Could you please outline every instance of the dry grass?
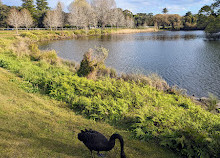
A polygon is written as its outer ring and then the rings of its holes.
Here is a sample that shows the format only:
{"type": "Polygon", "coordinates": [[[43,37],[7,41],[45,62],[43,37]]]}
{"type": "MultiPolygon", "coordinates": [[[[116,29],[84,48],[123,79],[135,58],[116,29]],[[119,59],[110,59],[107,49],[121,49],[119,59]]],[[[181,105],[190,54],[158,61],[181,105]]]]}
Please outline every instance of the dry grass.
{"type": "Polygon", "coordinates": [[[115,31],[112,31],[112,34],[124,34],[135,33],[150,32],[154,32],[159,31],[155,28],[147,28],[145,29],[119,29],[115,31]]]}
{"type": "MultiPolygon", "coordinates": [[[[23,81],[5,70],[0,68],[0,143],[0,157],[4,158],[7,157],[11,158],[14,157],[18,158],[43,157],[62,157],[69,158],[73,157],[77,158],[84,157],[90,157],[90,152],[77,138],[77,134],[81,129],[90,128],[97,130],[103,133],[108,137],[115,132],[122,134],[125,139],[125,151],[128,158],[142,158],[146,157],[151,158],[171,158],[176,156],[168,150],[165,150],[154,143],[145,143],[131,138],[128,132],[117,129],[105,123],[99,123],[92,120],[88,120],[76,114],[68,108],[66,104],[52,100],[44,96],[37,94],[29,94],[18,87],[23,81]]],[[[119,157],[119,151],[120,149],[118,141],[113,151],[107,153],[107,158],[114,158],[119,157]]]]}
{"type": "Polygon", "coordinates": [[[151,85],[149,86],[154,87],[158,90],[166,91],[170,88],[167,82],[158,75],[154,73],[151,74],[147,76],[140,74],[122,74],[121,77],[124,81],[134,82],[140,85],[151,85]]]}

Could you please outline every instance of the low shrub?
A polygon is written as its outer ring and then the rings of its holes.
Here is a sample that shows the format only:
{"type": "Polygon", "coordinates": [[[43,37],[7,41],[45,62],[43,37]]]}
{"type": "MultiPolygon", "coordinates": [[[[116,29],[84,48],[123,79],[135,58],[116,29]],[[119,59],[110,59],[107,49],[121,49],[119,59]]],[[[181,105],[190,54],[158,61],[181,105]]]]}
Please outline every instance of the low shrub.
{"type": "Polygon", "coordinates": [[[52,51],[43,51],[40,56],[39,59],[47,62],[50,64],[57,64],[58,62],[58,58],[57,54],[55,50],[50,50],[52,51]]]}
{"type": "Polygon", "coordinates": [[[38,45],[36,44],[30,44],[29,47],[30,53],[29,54],[32,60],[39,60],[41,55],[41,53],[39,49],[38,50],[38,45]]]}
{"type": "Polygon", "coordinates": [[[88,35],[101,35],[102,33],[101,29],[92,29],[88,31],[88,35]]]}
{"type": "Polygon", "coordinates": [[[75,30],[73,31],[75,35],[80,36],[86,35],[86,31],[81,29],[82,30],[75,30]]]}
{"type": "Polygon", "coordinates": [[[165,91],[169,89],[169,86],[166,81],[161,78],[161,77],[156,74],[151,74],[147,76],[139,74],[122,74],[121,77],[124,81],[130,82],[134,82],[139,85],[142,86],[148,85],[154,87],[158,90],[162,90],[165,91]]]}
{"type": "Polygon", "coordinates": [[[97,75],[98,71],[99,72],[99,76],[101,72],[105,72],[102,70],[106,69],[104,65],[104,62],[108,55],[108,50],[102,47],[95,47],[94,49],[90,49],[87,53],[85,53],[82,61],[81,62],[80,67],[77,73],[78,73],[79,77],[80,76],[86,77],[90,79],[96,79],[97,75]]]}
{"type": "Polygon", "coordinates": [[[107,34],[111,34],[111,29],[103,29],[105,30],[101,30],[102,34],[107,35],[107,34]]]}
{"type": "Polygon", "coordinates": [[[38,41],[38,37],[34,34],[30,32],[23,32],[25,33],[21,33],[20,36],[23,37],[27,37],[31,39],[31,40],[38,41]]]}
{"type": "Polygon", "coordinates": [[[12,45],[11,44],[10,51],[11,49],[13,53],[19,57],[22,57],[28,55],[30,51],[29,50],[28,45],[25,39],[18,38],[12,45]]]}
{"type": "Polygon", "coordinates": [[[219,102],[218,97],[211,93],[209,93],[209,100],[207,106],[208,106],[208,110],[211,111],[215,110],[218,102],[219,102]]]}
{"type": "Polygon", "coordinates": [[[95,33],[95,35],[101,35],[102,33],[101,29],[94,29],[95,33]]]}

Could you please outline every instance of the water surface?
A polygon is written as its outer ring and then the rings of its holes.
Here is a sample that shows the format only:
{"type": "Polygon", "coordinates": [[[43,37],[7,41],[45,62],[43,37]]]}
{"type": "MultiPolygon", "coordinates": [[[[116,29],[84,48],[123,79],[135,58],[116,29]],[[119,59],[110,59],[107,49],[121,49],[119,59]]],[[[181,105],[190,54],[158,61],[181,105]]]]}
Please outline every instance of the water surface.
{"type": "Polygon", "coordinates": [[[143,33],[120,35],[103,36],[85,37],[76,39],[55,41],[43,43],[40,44],[40,49],[44,50],[49,49],[55,49],[60,57],[78,62],[82,60],[84,53],[95,46],[102,46],[109,49],[109,55],[106,61],[106,65],[115,69],[120,73],[124,72],[127,73],[137,73],[148,74],[152,72],[158,73],[161,76],[171,85],[177,85],[182,88],[186,89],[189,95],[195,94],[194,95],[199,97],[204,96],[208,96],[208,91],[220,97],[220,41],[207,41],[204,37],[205,35],[203,31],[176,31],[178,32],[164,31],[166,32],[147,33],[143,33]]]}

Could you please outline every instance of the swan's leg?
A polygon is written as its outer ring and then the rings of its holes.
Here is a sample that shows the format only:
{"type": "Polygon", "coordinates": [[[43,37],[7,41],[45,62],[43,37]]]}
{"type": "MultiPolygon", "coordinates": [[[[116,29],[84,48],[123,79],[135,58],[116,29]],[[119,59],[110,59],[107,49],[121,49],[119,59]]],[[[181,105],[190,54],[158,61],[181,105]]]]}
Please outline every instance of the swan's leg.
{"type": "Polygon", "coordinates": [[[99,157],[103,157],[104,158],[106,156],[103,154],[99,153],[99,152],[98,150],[97,154],[99,157]]]}
{"type": "Polygon", "coordinates": [[[91,154],[91,158],[93,158],[93,155],[92,150],[90,150],[91,154]]]}

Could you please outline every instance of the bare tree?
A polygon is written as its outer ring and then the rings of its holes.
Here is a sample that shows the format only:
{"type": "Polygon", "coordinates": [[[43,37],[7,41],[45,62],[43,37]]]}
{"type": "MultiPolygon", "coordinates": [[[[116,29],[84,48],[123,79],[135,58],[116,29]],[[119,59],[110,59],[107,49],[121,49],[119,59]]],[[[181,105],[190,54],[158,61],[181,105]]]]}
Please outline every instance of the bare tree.
{"type": "Polygon", "coordinates": [[[113,25],[117,27],[121,27],[126,25],[125,17],[123,13],[122,9],[118,8],[114,9],[111,10],[111,15],[112,15],[110,19],[109,17],[109,22],[108,22],[111,26],[113,25]]]}
{"type": "Polygon", "coordinates": [[[116,5],[115,0],[92,0],[92,5],[94,9],[96,12],[97,16],[97,20],[99,21],[103,28],[112,20],[113,20],[112,17],[111,11],[116,8],[116,5]]]}
{"type": "Polygon", "coordinates": [[[54,17],[54,21],[52,22],[55,24],[53,24],[56,29],[58,28],[56,27],[63,27],[64,23],[64,19],[63,8],[63,4],[62,6],[61,2],[58,2],[56,9],[54,11],[54,15],[55,13],[54,17]]]}
{"type": "Polygon", "coordinates": [[[25,8],[21,10],[22,20],[22,26],[25,26],[26,28],[27,30],[28,28],[29,27],[33,25],[33,19],[30,13],[27,9],[25,9],[25,8]]]}
{"type": "Polygon", "coordinates": [[[48,10],[44,19],[43,24],[47,27],[49,27],[52,31],[52,29],[54,26],[55,13],[56,12],[52,10],[48,10]]]}
{"type": "Polygon", "coordinates": [[[22,20],[23,22],[22,17],[21,13],[17,10],[18,9],[13,8],[14,9],[11,9],[8,17],[7,20],[8,25],[10,25],[16,28],[16,32],[18,35],[18,27],[22,26],[22,20]]]}
{"type": "Polygon", "coordinates": [[[91,25],[95,26],[97,23],[96,16],[94,12],[92,7],[90,5],[86,0],[76,0],[70,4],[69,9],[70,12],[68,20],[71,25],[78,27],[84,27],[82,28],[86,29],[91,25]]]}
{"type": "Polygon", "coordinates": [[[126,27],[129,28],[134,28],[135,22],[134,24],[134,19],[131,17],[127,16],[126,19],[126,27]]]}
{"type": "Polygon", "coordinates": [[[64,19],[62,7],[62,4],[59,2],[58,1],[57,8],[55,10],[51,10],[47,11],[46,15],[44,19],[43,23],[46,27],[50,27],[51,31],[53,29],[51,28],[56,28],[57,30],[57,27],[63,27],[64,19]]]}

